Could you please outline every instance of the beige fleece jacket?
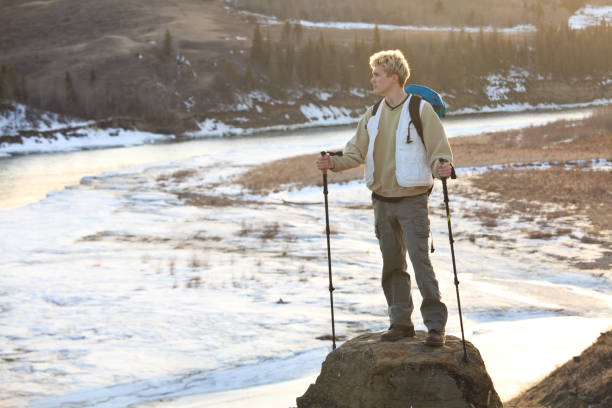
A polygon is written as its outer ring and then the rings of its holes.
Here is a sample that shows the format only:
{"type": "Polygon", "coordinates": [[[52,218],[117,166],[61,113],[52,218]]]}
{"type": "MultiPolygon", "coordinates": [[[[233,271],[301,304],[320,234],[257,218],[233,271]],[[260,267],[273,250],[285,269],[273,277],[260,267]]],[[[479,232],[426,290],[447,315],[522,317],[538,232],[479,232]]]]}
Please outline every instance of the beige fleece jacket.
{"type": "MultiPolygon", "coordinates": [[[[390,108],[385,99],[378,108],[382,109],[378,134],[375,141],[374,152],[374,182],[370,189],[378,195],[389,197],[414,196],[427,192],[431,186],[403,187],[398,184],[395,174],[395,161],[396,133],[403,104],[390,108]]],[[[452,152],[441,121],[429,103],[425,103],[421,113],[421,118],[423,126],[423,134],[428,160],[434,177],[439,178],[436,167],[437,161],[443,159],[453,163],[452,152]]],[[[343,156],[333,156],[334,167],[331,171],[338,172],[356,167],[364,163],[369,145],[369,136],[366,128],[368,121],[372,115],[372,107],[370,107],[359,121],[355,135],[347,143],[343,150],[343,156]]],[[[418,138],[418,134],[410,136],[418,138]]]]}

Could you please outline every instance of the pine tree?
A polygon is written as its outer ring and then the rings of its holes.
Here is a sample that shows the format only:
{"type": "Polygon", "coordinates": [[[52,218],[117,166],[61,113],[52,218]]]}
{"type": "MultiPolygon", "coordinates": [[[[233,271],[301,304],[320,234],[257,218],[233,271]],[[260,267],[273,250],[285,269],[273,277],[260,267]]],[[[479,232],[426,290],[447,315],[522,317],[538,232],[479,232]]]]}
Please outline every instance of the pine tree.
{"type": "Polygon", "coordinates": [[[97,79],[97,77],[96,72],[94,68],[91,68],[89,78],[89,85],[92,86],[94,85],[97,79]]]}
{"type": "Polygon", "coordinates": [[[381,50],[381,39],[379,30],[378,25],[375,25],[374,31],[373,34],[373,47],[372,52],[377,52],[381,50]]]}
{"type": "Polygon", "coordinates": [[[74,107],[78,102],[78,98],[75,90],[70,72],[66,71],[64,81],[64,98],[66,102],[74,107]]]}
{"type": "Polygon", "coordinates": [[[254,29],[253,40],[250,55],[251,59],[257,62],[261,62],[264,56],[263,41],[261,33],[259,24],[257,24],[254,29]]]}
{"type": "Polygon", "coordinates": [[[286,44],[291,38],[291,24],[287,21],[286,21],[283,26],[283,27],[280,40],[282,44],[286,44]]]}
{"type": "Polygon", "coordinates": [[[302,25],[299,22],[294,25],[293,30],[294,35],[295,39],[295,44],[299,47],[301,47],[301,45],[303,37],[303,29],[302,25]]]}
{"type": "Polygon", "coordinates": [[[3,65],[0,69],[0,99],[4,98],[5,90],[5,79],[4,81],[5,66],[3,65]]]}
{"type": "Polygon", "coordinates": [[[173,49],[173,41],[172,36],[168,28],[165,32],[163,46],[163,51],[164,55],[168,57],[172,55],[173,49]]]}
{"type": "Polygon", "coordinates": [[[247,65],[244,76],[243,83],[246,89],[250,90],[255,88],[255,79],[253,71],[252,64],[249,62],[247,65]]]}
{"type": "Polygon", "coordinates": [[[22,75],[20,79],[18,97],[21,101],[25,103],[27,102],[29,97],[27,79],[25,75],[22,75]]]}

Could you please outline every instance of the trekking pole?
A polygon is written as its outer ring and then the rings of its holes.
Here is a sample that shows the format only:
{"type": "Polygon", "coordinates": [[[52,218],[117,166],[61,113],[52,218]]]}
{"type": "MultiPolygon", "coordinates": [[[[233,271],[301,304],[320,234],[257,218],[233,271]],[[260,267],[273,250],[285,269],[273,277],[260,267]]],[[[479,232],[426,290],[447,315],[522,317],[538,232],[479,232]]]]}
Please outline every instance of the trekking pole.
{"type": "MultiPolygon", "coordinates": [[[[460,321],[464,354],[463,359],[466,363],[468,360],[464,332],[460,299],[459,294],[459,281],[457,275],[455,258],[454,249],[454,240],[452,232],[451,219],[449,207],[449,202],[448,191],[447,187],[446,178],[442,178],[443,192],[446,211],[449,236],[454,276],[454,281],[456,289],[456,293],[458,306],[460,321]]],[[[451,178],[455,180],[456,176],[453,167],[451,175],[451,178]]]]}
{"type": "MultiPolygon", "coordinates": [[[[331,310],[332,334],[333,346],[333,350],[336,350],[335,333],[334,311],[333,302],[333,291],[336,289],[333,287],[332,280],[331,253],[330,246],[330,230],[329,221],[328,198],[327,170],[322,170],[323,180],[323,189],[325,200],[326,229],[328,261],[329,281],[330,302],[331,310]]],[[[330,152],[330,155],[342,155],[342,152],[334,153],[330,152]]],[[[324,157],[328,152],[322,151],[320,156],[324,157]]]]}

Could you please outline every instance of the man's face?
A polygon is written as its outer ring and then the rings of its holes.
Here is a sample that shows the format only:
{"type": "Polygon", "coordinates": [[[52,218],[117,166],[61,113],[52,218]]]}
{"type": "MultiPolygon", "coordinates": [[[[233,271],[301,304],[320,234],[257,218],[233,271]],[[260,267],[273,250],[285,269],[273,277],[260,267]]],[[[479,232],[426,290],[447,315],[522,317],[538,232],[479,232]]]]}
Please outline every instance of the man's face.
{"type": "Polygon", "coordinates": [[[398,76],[396,75],[387,75],[382,65],[377,65],[372,72],[372,76],[370,81],[373,87],[373,92],[378,95],[386,95],[392,88],[393,84],[397,82],[397,80],[393,78],[398,76]]]}

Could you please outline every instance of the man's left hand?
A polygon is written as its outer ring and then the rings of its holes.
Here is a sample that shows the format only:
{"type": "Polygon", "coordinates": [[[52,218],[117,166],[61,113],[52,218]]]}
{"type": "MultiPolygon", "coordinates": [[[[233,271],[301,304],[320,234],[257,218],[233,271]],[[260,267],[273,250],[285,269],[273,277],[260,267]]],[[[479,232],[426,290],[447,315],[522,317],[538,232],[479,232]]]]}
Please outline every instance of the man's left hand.
{"type": "Polygon", "coordinates": [[[438,174],[441,179],[445,179],[451,176],[452,168],[452,167],[449,162],[438,162],[437,166],[436,167],[438,174]]]}

